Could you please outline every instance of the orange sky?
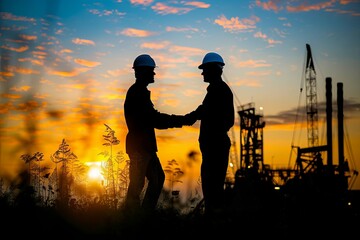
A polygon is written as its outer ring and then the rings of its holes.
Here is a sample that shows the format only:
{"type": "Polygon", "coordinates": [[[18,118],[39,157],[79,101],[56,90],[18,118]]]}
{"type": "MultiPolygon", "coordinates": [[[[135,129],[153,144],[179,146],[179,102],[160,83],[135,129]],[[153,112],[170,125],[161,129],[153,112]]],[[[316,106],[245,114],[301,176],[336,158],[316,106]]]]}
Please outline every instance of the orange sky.
{"type": "MultiPolygon", "coordinates": [[[[111,125],[121,143],[114,148],[124,152],[126,128],[123,113],[123,104],[126,91],[134,81],[132,63],[137,54],[150,53],[157,63],[155,83],[149,86],[155,106],[161,112],[176,114],[185,114],[195,109],[205,96],[207,84],[203,82],[198,66],[207,51],[219,52],[226,63],[223,76],[236,97],[235,107],[252,102],[258,110],[262,106],[266,124],[264,131],[264,162],[275,168],[288,165],[292,146],[308,147],[305,127],[300,130],[295,124],[295,117],[305,126],[306,118],[304,112],[297,115],[299,109],[304,111],[305,99],[304,71],[303,66],[306,58],[305,43],[311,44],[317,75],[317,96],[319,115],[319,144],[325,144],[325,77],[333,77],[333,105],[336,106],[336,82],[344,82],[345,156],[349,161],[351,170],[359,171],[360,161],[360,101],[359,15],[359,1],[240,1],[236,0],[222,1],[114,1],[98,2],[61,0],[57,1],[22,1],[19,5],[10,0],[1,0],[0,5],[0,48],[1,56],[0,83],[0,177],[15,176],[23,163],[19,156],[26,153],[42,152],[47,163],[64,138],[81,162],[102,161],[104,124],[111,125]]],[[[189,174],[189,164],[193,172],[190,177],[197,180],[201,155],[190,163],[187,155],[192,151],[199,152],[197,139],[199,122],[193,126],[180,129],[157,130],[159,157],[165,167],[168,160],[175,159],[189,174]]],[[[336,109],[334,106],[333,119],[333,147],[335,164],[337,159],[337,143],[336,109]]],[[[234,128],[235,136],[239,137],[240,129],[238,123],[234,128]]],[[[360,178],[353,187],[360,190],[360,178]]],[[[239,151],[240,141],[235,139],[239,151]]]]}

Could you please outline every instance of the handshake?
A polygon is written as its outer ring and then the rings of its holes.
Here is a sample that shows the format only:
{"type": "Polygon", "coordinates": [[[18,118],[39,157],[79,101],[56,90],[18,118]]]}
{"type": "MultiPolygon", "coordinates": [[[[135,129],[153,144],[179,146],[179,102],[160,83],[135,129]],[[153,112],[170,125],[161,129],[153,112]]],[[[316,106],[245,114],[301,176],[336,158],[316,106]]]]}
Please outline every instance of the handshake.
{"type": "Polygon", "coordinates": [[[198,109],[187,114],[182,116],[180,115],[171,115],[172,120],[174,127],[178,127],[180,128],[183,126],[190,126],[194,124],[198,119],[199,121],[199,112],[197,111],[198,109]]]}
{"type": "Polygon", "coordinates": [[[187,114],[183,116],[183,125],[185,125],[190,126],[194,124],[198,119],[196,111],[194,111],[192,112],[187,114]]]}

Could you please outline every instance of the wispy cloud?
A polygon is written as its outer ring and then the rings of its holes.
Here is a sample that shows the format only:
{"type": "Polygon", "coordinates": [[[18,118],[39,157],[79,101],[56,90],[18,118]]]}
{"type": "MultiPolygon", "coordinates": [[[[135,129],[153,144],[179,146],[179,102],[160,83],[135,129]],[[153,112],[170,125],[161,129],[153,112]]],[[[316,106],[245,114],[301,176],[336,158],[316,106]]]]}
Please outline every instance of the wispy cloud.
{"type": "Polygon", "coordinates": [[[154,35],[155,33],[145,30],[138,29],[132,28],[128,28],[124,29],[124,30],[120,32],[120,34],[130,37],[148,37],[154,35]]]}
{"type": "Polygon", "coordinates": [[[294,6],[287,6],[286,9],[290,12],[299,12],[319,10],[333,6],[336,1],[337,0],[330,0],[332,1],[323,2],[315,4],[308,4],[304,3],[298,6],[292,7],[294,6]]]}
{"type": "Polygon", "coordinates": [[[156,50],[167,48],[171,43],[168,41],[164,41],[160,42],[146,42],[141,44],[141,48],[154,49],[158,49],[156,50]]]}
{"type": "Polygon", "coordinates": [[[15,47],[5,46],[1,46],[1,48],[6,49],[11,51],[20,52],[24,52],[30,48],[27,46],[21,46],[17,48],[15,47]]]}
{"type": "Polygon", "coordinates": [[[270,0],[266,2],[263,2],[259,0],[256,0],[256,5],[264,9],[265,10],[271,10],[275,12],[277,12],[283,9],[283,7],[282,6],[278,6],[281,1],[277,0],[270,0]]]}
{"type": "Polygon", "coordinates": [[[222,15],[213,22],[217,24],[225,29],[225,31],[232,32],[239,32],[252,30],[256,28],[256,23],[260,21],[259,17],[253,16],[249,18],[241,19],[237,17],[232,17],[229,19],[223,15],[222,15]]]}
{"type": "Polygon", "coordinates": [[[8,66],[8,70],[14,72],[27,75],[32,74],[39,74],[39,71],[35,70],[31,68],[26,68],[18,66],[8,66]]]}
{"type": "MultiPolygon", "coordinates": [[[[301,113],[301,114],[306,113],[306,106],[303,106],[298,109],[297,108],[293,108],[288,110],[282,111],[277,114],[273,115],[267,115],[266,118],[266,123],[267,125],[290,124],[294,124],[295,120],[297,120],[297,116],[301,113]]],[[[344,104],[343,108],[347,118],[351,118],[353,114],[360,114],[360,103],[358,102],[353,101],[349,100],[344,100],[344,104]]],[[[326,102],[321,102],[317,104],[319,118],[322,119],[326,116],[326,102]]],[[[299,120],[303,120],[306,121],[306,117],[302,119],[299,120]]],[[[332,111],[337,112],[336,108],[332,111]]],[[[334,101],[333,105],[336,106],[336,104],[334,101]]]]}
{"type": "Polygon", "coordinates": [[[155,12],[162,15],[173,14],[178,14],[180,15],[185,14],[191,11],[192,10],[191,8],[181,7],[177,7],[169,6],[163,3],[156,3],[155,5],[151,7],[155,12]]]}
{"type": "Polygon", "coordinates": [[[19,37],[25,40],[37,40],[37,36],[31,35],[20,34],[19,37]]]}
{"type": "Polygon", "coordinates": [[[130,0],[131,4],[136,5],[142,5],[147,6],[151,4],[154,0],[130,0]]]}
{"type": "Polygon", "coordinates": [[[255,60],[249,59],[251,60],[243,61],[238,61],[236,64],[237,67],[245,67],[252,68],[265,67],[269,67],[272,65],[268,63],[267,64],[265,60],[255,60]]]}
{"type": "Polygon", "coordinates": [[[50,70],[47,72],[51,75],[55,75],[65,77],[72,77],[77,76],[81,73],[82,73],[86,72],[90,70],[90,68],[75,68],[68,71],[54,70],[50,70]]]}
{"type": "Polygon", "coordinates": [[[11,90],[17,92],[26,92],[32,87],[30,86],[22,86],[18,87],[14,87],[9,90],[11,90]]]}
{"type": "Polygon", "coordinates": [[[4,20],[21,21],[32,22],[36,22],[36,19],[34,18],[25,17],[13,15],[12,13],[2,12],[0,12],[0,18],[4,20]]]}
{"type": "Polygon", "coordinates": [[[81,65],[88,67],[95,67],[102,64],[99,62],[91,61],[84,59],[76,58],[75,60],[74,58],[74,62],[81,65]]]}
{"type": "Polygon", "coordinates": [[[207,3],[196,1],[188,1],[190,2],[185,2],[184,5],[195,6],[193,7],[202,8],[210,8],[211,5],[207,3]]]}
{"type": "Polygon", "coordinates": [[[5,94],[1,94],[2,99],[3,98],[12,99],[18,99],[22,97],[23,96],[19,94],[15,94],[3,93],[5,94]]]}
{"type": "Polygon", "coordinates": [[[172,27],[168,26],[167,28],[166,26],[166,31],[169,32],[199,32],[199,29],[195,28],[189,28],[191,27],[184,28],[172,27]]]}
{"type": "Polygon", "coordinates": [[[78,45],[95,45],[95,42],[94,41],[85,39],[76,38],[72,40],[72,42],[78,45]]]}

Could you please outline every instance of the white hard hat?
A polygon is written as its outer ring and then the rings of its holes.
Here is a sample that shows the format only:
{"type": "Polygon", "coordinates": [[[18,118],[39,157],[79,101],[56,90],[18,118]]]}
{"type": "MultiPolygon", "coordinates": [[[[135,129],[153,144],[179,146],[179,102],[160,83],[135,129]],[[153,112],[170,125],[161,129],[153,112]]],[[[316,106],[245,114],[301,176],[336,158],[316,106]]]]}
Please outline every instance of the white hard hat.
{"type": "Polygon", "coordinates": [[[218,54],[214,52],[210,52],[206,54],[203,59],[202,64],[198,66],[199,69],[203,69],[204,65],[208,63],[218,63],[222,68],[225,64],[223,58],[218,54]]]}
{"type": "Polygon", "coordinates": [[[133,65],[133,68],[146,66],[150,67],[154,67],[155,69],[156,65],[154,60],[150,55],[146,54],[142,54],[135,58],[133,65]]]}

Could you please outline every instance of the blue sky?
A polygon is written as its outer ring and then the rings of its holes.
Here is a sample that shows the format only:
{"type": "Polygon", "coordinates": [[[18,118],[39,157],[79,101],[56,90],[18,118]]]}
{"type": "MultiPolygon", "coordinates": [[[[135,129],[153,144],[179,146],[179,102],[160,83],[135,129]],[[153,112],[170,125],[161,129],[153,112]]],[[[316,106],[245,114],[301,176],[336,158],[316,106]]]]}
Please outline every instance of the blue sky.
{"type": "MultiPolygon", "coordinates": [[[[354,156],[358,168],[360,152],[355,146],[360,145],[360,66],[360,4],[358,0],[283,1],[279,0],[259,1],[155,1],[149,0],[87,1],[1,0],[0,5],[1,31],[0,35],[1,65],[0,83],[1,87],[1,163],[3,171],[14,168],[7,160],[12,153],[21,154],[25,151],[43,151],[47,156],[56,149],[62,138],[67,138],[84,161],[96,161],[96,157],[85,150],[90,148],[97,152],[101,151],[101,133],[104,123],[111,124],[118,134],[121,142],[119,148],[124,150],[124,138],[126,131],[123,116],[123,101],[127,89],[134,81],[131,65],[136,56],[143,53],[152,54],[158,66],[155,83],[149,86],[155,106],[158,110],[169,113],[185,114],[196,108],[205,96],[207,84],[202,81],[201,72],[197,68],[207,51],[219,52],[225,60],[224,79],[229,83],[236,97],[235,107],[252,102],[258,107],[262,107],[266,124],[265,132],[265,161],[274,165],[287,163],[292,142],[295,117],[299,105],[305,105],[305,96],[300,91],[303,85],[306,44],[310,44],[317,74],[317,92],[321,121],[324,121],[325,77],[333,78],[333,99],[336,99],[336,82],[343,82],[344,88],[346,124],[352,151],[347,156],[354,156]],[[29,124],[37,125],[35,129],[29,130],[29,124]]],[[[198,123],[193,126],[175,130],[159,131],[159,154],[164,163],[172,157],[181,162],[189,151],[197,149],[198,123]]],[[[295,143],[306,147],[306,139],[295,143]]],[[[319,124],[321,135],[324,141],[323,125],[319,124]]]]}

